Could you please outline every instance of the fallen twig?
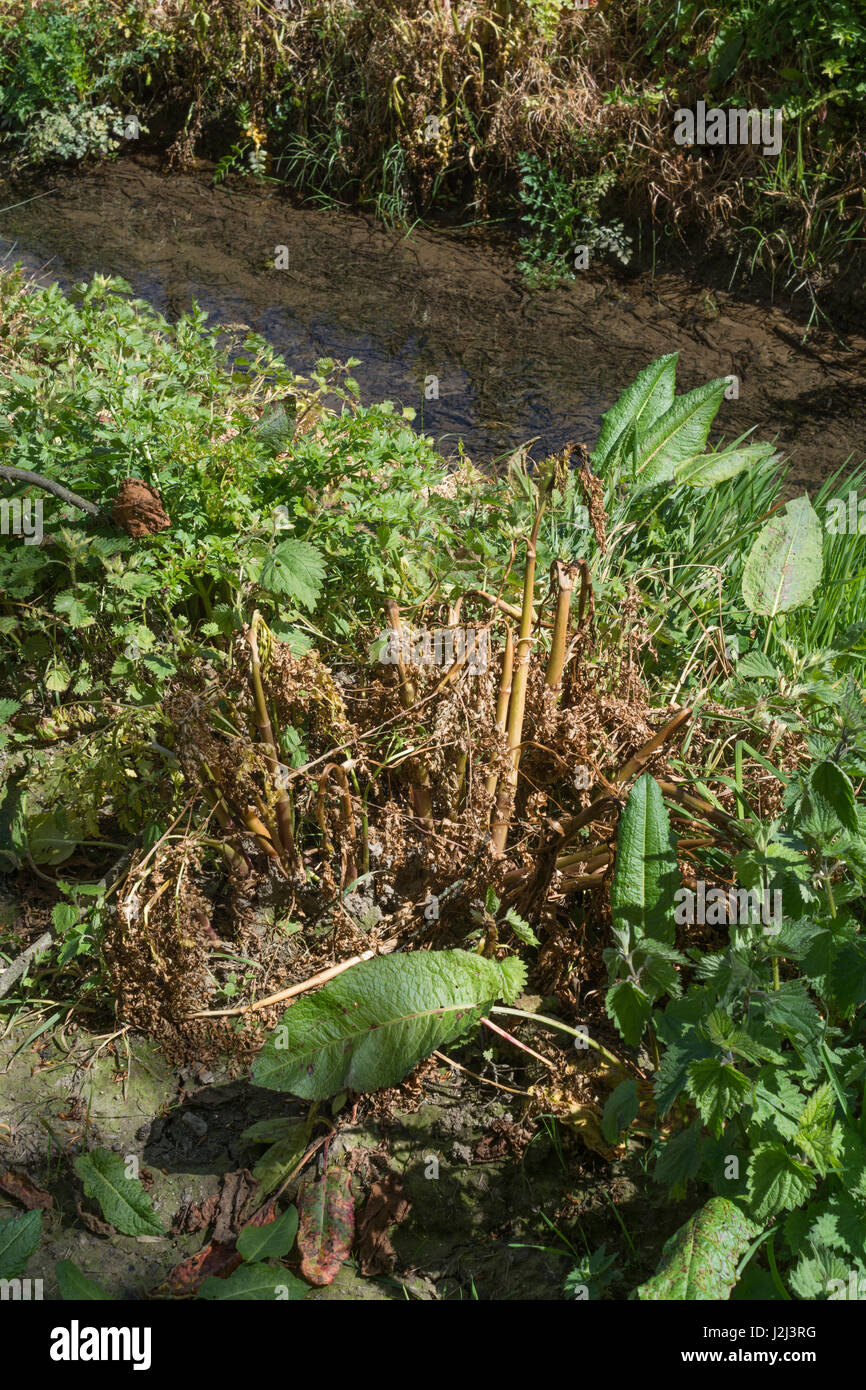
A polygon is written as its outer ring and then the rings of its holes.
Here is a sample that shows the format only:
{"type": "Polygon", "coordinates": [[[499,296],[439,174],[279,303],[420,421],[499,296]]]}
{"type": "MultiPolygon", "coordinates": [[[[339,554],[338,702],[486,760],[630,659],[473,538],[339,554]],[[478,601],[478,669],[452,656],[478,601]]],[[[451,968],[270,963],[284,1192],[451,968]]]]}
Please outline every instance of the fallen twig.
{"type": "Polygon", "coordinates": [[[0,998],[6,995],[11,987],[24,974],[31,959],[51,944],[53,937],[51,932],[45,932],[40,937],[17,956],[0,977],[0,998]]]}
{"type": "Polygon", "coordinates": [[[370,959],[396,945],[396,940],[383,943],[378,949],[371,949],[363,953],[322,971],[303,982],[291,986],[274,994],[248,1005],[224,1010],[202,1010],[186,1016],[189,1018],[216,1017],[235,1016],[264,1008],[295,996],[324,984],[353,966],[370,959]]]}
{"type": "Polygon", "coordinates": [[[469,1076],[478,1081],[515,1095],[530,1097],[533,1093],[508,1087],[494,1080],[482,1076],[450,1058],[441,1052],[434,1050],[432,1055],[449,1066],[469,1076]]]}
{"type": "Polygon", "coordinates": [[[54,495],[62,501],[74,506],[95,517],[101,517],[105,514],[97,505],[71,491],[62,485],[35,472],[11,466],[2,465],[0,469],[0,477],[12,481],[28,483],[54,495]]]}

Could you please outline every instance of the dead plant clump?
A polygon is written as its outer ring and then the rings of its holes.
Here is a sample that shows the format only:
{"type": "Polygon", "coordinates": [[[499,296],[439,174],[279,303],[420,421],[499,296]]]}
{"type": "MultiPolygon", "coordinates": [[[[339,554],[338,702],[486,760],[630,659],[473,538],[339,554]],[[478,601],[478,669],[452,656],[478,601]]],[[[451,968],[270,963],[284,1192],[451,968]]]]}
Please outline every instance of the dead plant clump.
{"type": "Polygon", "coordinates": [[[359,663],[330,671],[315,653],[297,657],[257,620],[238,642],[229,675],[220,677],[204,663],[186,669],[167,706],[190,799],[201,810],[196,829],[159,847],[129,875],[105,949],[121,1017],[160,1039],[173,1054],[200,1057],[219,1051],[246,1052],[280,1008],[203,1019],[220,970],[211,957],[226,946],[262,966],[254,987],[258,999],[361,951],[457,945],[482,927],[484,950],[513,944],[483,909],[488,887],[549,932],[539,971],[551,983],[573,973],[585,937],[575,934],[570,907],[577,891],[600,888],[610,865],[616,806],[615,770],[652,736],[655,714],[642,692],[626,699],[612,693],[634,654],[585,663],[586,652],[572,652],[557,692],[547,681],[540,650],[530,660],[518,780],[512,792],[506,783],[512,755],[497,710],[514,654],[510,634],[485,671],[382,667],[359,663]],[[596,856],[558,866],[574,820],[597,831],[596,856]],[[302,732],[305,764],[290,768],[274,756],[282,729],[302,732]],[[506,852],[493,849],[491,824],[498,817],[508,821],[506,852]],[[225,871],[219,881],[204,861],[215,852],[225,871]],[[593,786],[602,794],[598,812],[588,810],[593,786]]]}
{"type": "MultiPolygon", "coordinates": [[[[595,636],[592,586],[586,562],[552,564],[548,596],[539,601],[535,575],[536,542],[542,513],[570,447],[554,463],[528,538],[521,609],[488,594],[467,593],[445,610],[422,607],[408,630],[396,602],[387,602],[387,658],[379,637],[364,658],[329,667],[315,651],[298,656],[274,637],[257,613],[236,641],[230,666],[220,674],[204,660],[185,666],[165,707],[185,785],[184,831],[162,839],[129,876],[106,947],[121,1016],[181,1052],[248,1051],[280,1011],[270,996],[348,958],[400,949],[476,945],[483,953],[519,949],[527,924],[542,936],[534,983],[577,1007],[604,996],[602,948],[608,936],[608,885],[615,856],[617,824],[628,786],[639,773],[651,770],[669,800],[685,873],[709,846],[735,847],[737,807],[729,790],[709,802],[693,788],[695,776],[676,744],[688,727],[689,757],[704,758],[711,743],[729,741],[725,726],[708,714],[693,725],[691,710],[653,706],[642,672],[652,641],[635,588],[626,590],[617,636],[601,651],[595,636]],[[232,968],[216,958],[234,955],[253,963],[234,1008],[215,1010],[211,996],[232,968]],[[460,637],[469,627],[486,640],[481,648],[460,637]],[[439,625],[439,665],[430,632],[439,625]]],[[[750,798],[771,814],[780,792],[752,754],[742,765],[750,798]]],[[[604,534],[605,518],[586,481],[596,534],[604,534]]],[[[783,732],[769,728],[769,752],[783,732]]]]}

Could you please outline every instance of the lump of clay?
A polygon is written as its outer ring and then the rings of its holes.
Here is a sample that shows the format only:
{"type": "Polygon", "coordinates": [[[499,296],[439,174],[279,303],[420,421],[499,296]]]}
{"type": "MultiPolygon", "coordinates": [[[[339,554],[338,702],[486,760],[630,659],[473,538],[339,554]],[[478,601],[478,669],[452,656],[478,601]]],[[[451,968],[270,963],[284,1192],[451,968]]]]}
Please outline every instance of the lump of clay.
{"type": "Polygon", "coordinates": [[[129,478],[122,483],[111,511],[112,520],[131,537],[136,538],[156,533],[170,526],[170,520],[163,507],[159,494],[140,480],[129,478]]]}

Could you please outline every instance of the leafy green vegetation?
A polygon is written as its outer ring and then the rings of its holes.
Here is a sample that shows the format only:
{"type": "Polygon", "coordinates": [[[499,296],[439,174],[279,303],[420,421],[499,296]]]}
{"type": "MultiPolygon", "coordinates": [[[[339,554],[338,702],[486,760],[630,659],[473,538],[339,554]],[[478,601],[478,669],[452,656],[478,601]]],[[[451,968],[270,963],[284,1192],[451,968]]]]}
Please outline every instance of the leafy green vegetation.
{"type": "MultiPolygon", "coordinates": [[[[219,332],[197,309],[170,325],[119,282],[98,277],[67,294],[0,277],[0,462],[9,501],[42,503],[42,535],[17,533],[6,506],[0,564],[2,872],[14,895],[41,894],[22,931],[15,907],[0,918],[3,1015],[33,1040],[66,1018],[151,1034],[178,1062],[230,1053],[259,1086],[288,1093],[292,1110],[248,1125],[260,1206],[237,1217],[219,1268],[180,1265],[162,1296],[292,1300],[333,1281],[354,1246],[353,1170],[339,1147],[379,1091],[451,1062],[522,1103],[526,1128],[543,1121],[600,1162],[630,1161],[686,1210],[654,1273],[641,1265],[619,1210],[624,1266],[557,1212],[564,1297],[827,1299],[866,1273],[866,1120],[864,892],[866,873],[865,533],[830,527],[864,470],[792,499],[773,444],[715,435],[724,378],[678,394],[676,353],[648,364],[605,416],[594,451],[575,445],[533,467],[520,450],[498,477],[443,459],[391,404],[361,407],[351,365],[326,361],[302,380],[260,338],[219,332]],[[484,633],[486,663],[471,665],[460,632],[484,633]]],[[[134,1236],[165,1230],[155,1199],[125,1157],[88,1139],[67,1170],[115,1230],[134,1236]]],[[[18,1278],[40,1243],[39,1211],[0,1224],[0,1278],[18,1278]]],[[[99,1283],[66,1261],[56,1274],[63,1298],[100,1298],[99,1283]]]]}

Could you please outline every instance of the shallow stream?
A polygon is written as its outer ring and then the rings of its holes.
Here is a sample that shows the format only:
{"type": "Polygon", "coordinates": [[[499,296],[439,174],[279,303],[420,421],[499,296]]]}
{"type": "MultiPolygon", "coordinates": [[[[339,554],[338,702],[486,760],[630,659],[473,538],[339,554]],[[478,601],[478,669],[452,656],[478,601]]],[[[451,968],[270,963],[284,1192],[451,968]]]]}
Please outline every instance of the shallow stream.
{"type": "Polygon", "coordinates": [[[866,459],[866,336],[849,334],[844,343],[828,330],[813,330],[803,344],[804,323],[784,310],[671,274],[624,276],[603,265],[583,272],[559,289],[529,294],[507,249],[466,234],[416,228],[408,238],[348,212],[295,207],[283,194],[266,188],[214,186],[206,169],[194,174],[163,174],[154,161],[140,158],[53,178],[48,189],[5,195],[0,216],[0,256],[66,285],[97,272],[119,274],[168,317],[176,317],[195,300],[218,321],[248,324],[280,349],[294,370],[304,375],[319,356],[362,359],[356,372],[365,402],[386,397],[416,408],[418,425],[438,439],[448,455],[462,442],[472,461],[487,465],[526,440],[538,437],[533,453],[544,455],[570,439],[593,442],[602,413],[649,360],[678,349],[681,391],[718,376],[737,376],[738,398],[723,402],[718,429],[729,439],[756,425],[759,438],[774,438],[792,461],[792,483],[810,487],[842,463],[866,459]]]}

